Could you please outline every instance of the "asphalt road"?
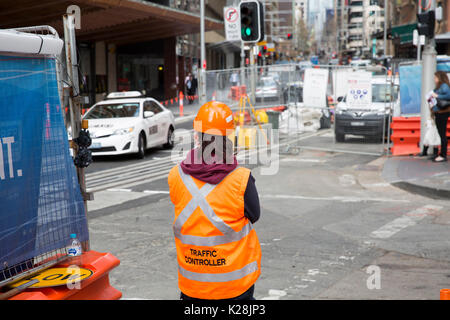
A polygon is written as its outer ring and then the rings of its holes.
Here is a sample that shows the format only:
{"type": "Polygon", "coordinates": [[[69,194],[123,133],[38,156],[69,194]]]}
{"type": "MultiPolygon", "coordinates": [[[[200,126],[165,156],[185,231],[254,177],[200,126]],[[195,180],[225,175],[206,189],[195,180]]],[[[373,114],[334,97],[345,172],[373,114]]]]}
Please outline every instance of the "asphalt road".
{"type": "MultiPolygon", "coordinates": [[[[330,130],[301,135],[299,153],[281,154],[278,160],[271,163],[274,170],[264,171],[265,166],[250,165],[260,197],[262,214],[255,226],[263,251],[262,274],[256,285],[255,295],[257,299],[439,299],[439,289],[450,286],[450,254],[449,250],[450,202],[413,195],[392,186],[381,178],[380,174],[384,158],[372,153],[373,144],[357,142],[344,145],[348,152],[336,152],[337,144],[331,145],[325,140],[330,130]]],[[[111,273],[111,284],[123,292],[123,299],[178,299],[176,253],[172,234],[173,208],[168,195],[167,172],[179,160],[171,161],[171,153],[159,148],[148,150],[145,160],[136,160],[131,157],[97,158],[88,170],[88,187],[96,189],[94,201],[88,203],[91,249],[103,252],[110,252],[121,260],[121,265],[111,273]]],[[[186,122],[181,128],[190,129],[191,122],[186,122]]]]}

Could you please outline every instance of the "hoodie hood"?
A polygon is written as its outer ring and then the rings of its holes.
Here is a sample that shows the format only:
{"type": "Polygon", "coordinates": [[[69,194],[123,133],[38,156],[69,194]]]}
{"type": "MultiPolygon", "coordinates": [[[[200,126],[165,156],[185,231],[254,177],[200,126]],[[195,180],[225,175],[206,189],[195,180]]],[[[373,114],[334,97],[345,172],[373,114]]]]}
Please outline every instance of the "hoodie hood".
{"type": "Polygon", "coordinates": [[[210,184],[217,184],[221,181],[232,171],[238,166],[237,159],[233,157],[233,164],[216,163],[216,161],[213,157],[213,163],[207,165],[202,159],[201,163],[195,163],[196,155],[198,149],[192,149],[187,155],[185,160],[182,161],[180,165],[184,173],[188,174],[197,179],[210,184]]]}

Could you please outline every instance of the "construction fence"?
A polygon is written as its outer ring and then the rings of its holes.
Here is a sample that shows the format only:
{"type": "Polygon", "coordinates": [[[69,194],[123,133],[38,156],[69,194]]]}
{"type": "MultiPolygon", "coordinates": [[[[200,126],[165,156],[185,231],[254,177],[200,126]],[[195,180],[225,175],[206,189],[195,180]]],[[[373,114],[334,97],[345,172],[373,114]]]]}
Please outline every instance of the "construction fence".
{"type": "Polygon", "coordinates": [[[379,155],[387,153],[389,149],[390,124],[393,113],[399,108],[399,79],[388,74],[388,70],[381,66],[356,67],[329,65],[317,65],[305,68],[295,64],[274,65],[210,71],[206,71],[206,99],[224,102],[233,110],[244,126],[257,126],[261,123],[269,123],[280,139],[281,152],[302,148],[379,155]],[[268,116],[264,115],[260,111],[265,111],[268,116]],[[243,107],[243,100],[248,102],[243,107]],[[263,121],[255,119],[262,117],[263,121]]]}

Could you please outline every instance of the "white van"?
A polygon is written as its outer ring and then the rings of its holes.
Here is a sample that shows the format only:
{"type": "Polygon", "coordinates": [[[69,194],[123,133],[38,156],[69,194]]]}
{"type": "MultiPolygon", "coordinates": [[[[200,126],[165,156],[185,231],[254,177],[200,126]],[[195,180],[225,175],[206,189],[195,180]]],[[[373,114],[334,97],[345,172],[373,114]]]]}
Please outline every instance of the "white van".
{"type": "Polygon", "coordinates": [[[346,102],[346,97],[339,97],[335,115],[335,137],[337,142],[344,142],[347,134],[362,136],[375,139],[380,140],[387,135],[388,124],[389,118],[395,110],[399,110],[400,106],[399,89],[399,79],[395,77],[391,88],[391,78],[384,76],[372,76],[372,103],[365,106],[360,106],[356,109],[349,106],[346,102]],[[383,134],[383,127],[385,131],[383,134]]]}

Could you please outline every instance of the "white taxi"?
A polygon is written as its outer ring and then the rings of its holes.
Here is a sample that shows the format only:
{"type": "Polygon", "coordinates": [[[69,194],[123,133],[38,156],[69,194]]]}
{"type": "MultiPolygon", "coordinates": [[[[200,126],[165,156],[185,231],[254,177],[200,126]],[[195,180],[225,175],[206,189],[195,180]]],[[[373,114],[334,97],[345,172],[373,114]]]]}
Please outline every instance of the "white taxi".
{"type": "Polygon", "coordinates": [[[88,120],[89,126],[89,131],[92,141],[90,148],[94,156],[103,155],[115,155],[131,153],[135,154],[139,158],[144,158],[146,149],[162,145],[166,148],[172,148],[174,145],[174,117],[171,111],[167,109],[154,99],[149,97],[144,97],[139,91],[131,91],[127,92],[120,92],[110,93],[105,100],[97,103],[88,110],[82,119],[88,120]]]}

